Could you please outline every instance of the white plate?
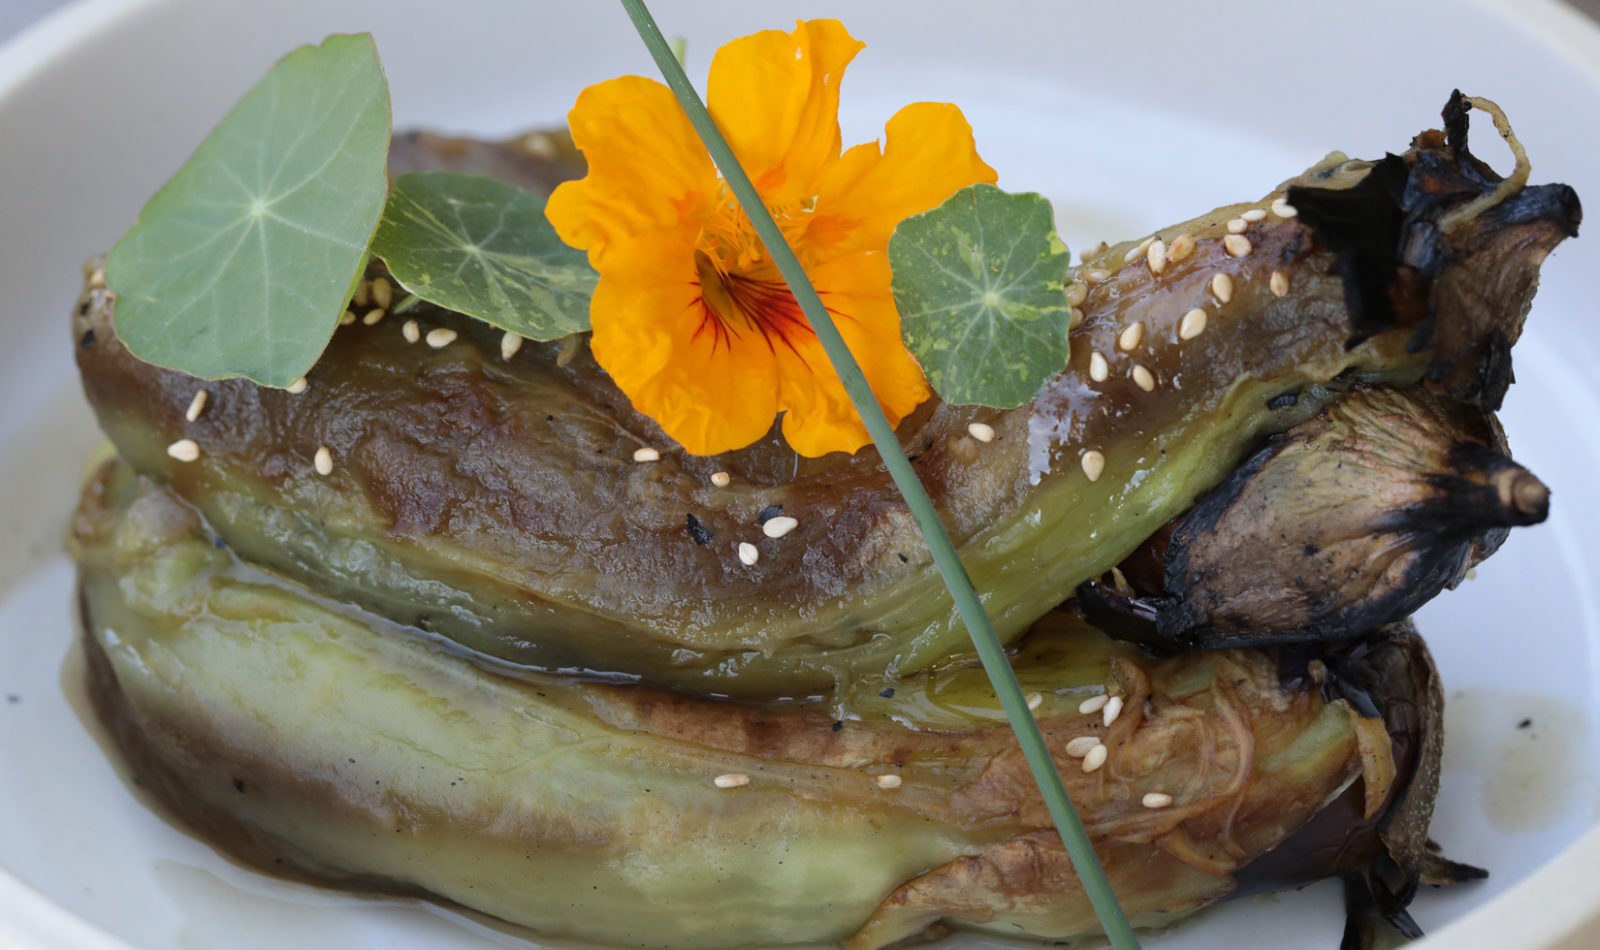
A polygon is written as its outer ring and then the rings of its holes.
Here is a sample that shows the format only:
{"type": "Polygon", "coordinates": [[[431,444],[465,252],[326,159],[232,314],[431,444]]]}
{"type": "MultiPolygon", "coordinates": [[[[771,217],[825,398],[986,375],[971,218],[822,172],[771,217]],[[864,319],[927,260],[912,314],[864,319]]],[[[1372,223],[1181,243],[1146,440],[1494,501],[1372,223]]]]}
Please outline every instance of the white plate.
{"type": "MultiPolygon", "coordinates": [[[[397,123],[491,134],[559,120],[583,85],[625,72],[655,73],[616,5],[491,2],[110,0],[70,8],[0,50],[0,498],[0,946],[28,947],[258,948],[477,947],[518,942],[497,930],[417,902],[358,899],[254,876],[150,814],[121,782],[69,702],[61,670],[68,647],[71,574],[59,541],[82,458],[98,440],[73,371],[66,322],[84,256],[106,249],[221,114],[283,52],[334,31],[373,30],[390,75],[397,123]]],[[[1224,202],[1257,195],[1334,147],[1364,157],[1402,148],[1436,117],[1452,87],[1499,100],[1533,157],[1535,181],[1565,180],[1593,201],[1600,192],[1600,33],[1574,13],[1548,2],[1496,5],[1351,0],[1338,4],[1063,4],[1047,2],[660,2],[654,6],[666,32],[690,38],[691,73],[701,74],[716,44],[758,28],[787,27],[797,15],[839,15],[869,47],[849,72],[843,117],[846,143],[873,138],[896,107],[917,98],[962,104],[1003,187],[1042,190],[1056,200],[1062,232],[1074,247],[1137,234],[1224,202]]],[[[1431,604],[1422,615],[1451,697],[1446,768],[1433,834],[1455,857],[1493,869],[1488,883],[1421,895],[1413,909],[1438,947],[1593,945],[1600,886],[1596,736],[1600,564],[1582,532],[1600,526],[1594,482],[1600,467],[1600,326],[1585,278],[1600,272],[1600,243],[1592,237],[1563,246],[1549,259],[1504,418],[1520,457],[1554,488],[1550,523],[1517,533],[1473,582],[1431,604]]],[[[1149,947],[1335,946],[1342,916],[1336,886],[1228,905],[1146,943],[1149,947]]],[[[1484,122],[1477,124],[1479,152],[1502,168],[1509,159],[1484,122]]]]}

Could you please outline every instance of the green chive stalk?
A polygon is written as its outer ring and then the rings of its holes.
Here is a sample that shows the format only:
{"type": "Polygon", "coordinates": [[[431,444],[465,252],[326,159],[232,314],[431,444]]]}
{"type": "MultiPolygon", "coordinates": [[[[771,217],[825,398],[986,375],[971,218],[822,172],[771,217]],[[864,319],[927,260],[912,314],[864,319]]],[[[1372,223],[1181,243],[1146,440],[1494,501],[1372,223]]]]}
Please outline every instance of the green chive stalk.
{"type": "Polygon", "coordinates": [[[862,372],[792,250],[687,77],[679,61],[642,0],[620,0],[663,75],[767,249],[818,338],[917,523],[938,568],[953,597],[1003,709],[1013,729],[1077,873],[1105,931],[1116,950],[1137,950],[1139,945],[1070,800],[1002,646],[952,542],[862,372]]]}

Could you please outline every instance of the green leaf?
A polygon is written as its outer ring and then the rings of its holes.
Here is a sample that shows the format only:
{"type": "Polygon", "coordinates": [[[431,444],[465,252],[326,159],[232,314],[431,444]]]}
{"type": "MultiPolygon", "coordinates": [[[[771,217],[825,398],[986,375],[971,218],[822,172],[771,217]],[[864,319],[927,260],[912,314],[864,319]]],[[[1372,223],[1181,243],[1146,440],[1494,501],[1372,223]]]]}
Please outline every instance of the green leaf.
{"type": "Polygon", "coordinates": [[[1027,403],[1050,377],[1060,372],[1067,362],[1069,312],[1063,284],[1070,256],[1054,231],[1052,210],[1048,200],[1037,194],[1009,194],[989,184],[975,184],[959,191],[936,208],[900,222],[888,245],[894,294],[906,343],[921,363],[934,389],[946,402],[1008,408],[1027,403]]]}
{"type": "Polygon", "coordinates": [[[107,281],[117,296],[114,325],[130,351],[144,360],[206,378],[242,375],[265,385],[285,387],[309,370],[329,341],[359,273],[384,204],[391,121],[387,86],[371,35],[330,36],[319,46],[302,47],[281,59],[220,122],[172,179],[153,197],[108,257],[107,281]]]}
{"type": "Polygon", "coordinates": [[[435,304],[464,313],[532,340],[549,340],[589,329],[588,304],[598,278],[582,252],[563,244],[544,214],[544,199],[506,183],[478,176],[444,172],[426,172],[399,176],[373,242],[373,251],[384,259],[393,277],[408,291],[435,304]]]}

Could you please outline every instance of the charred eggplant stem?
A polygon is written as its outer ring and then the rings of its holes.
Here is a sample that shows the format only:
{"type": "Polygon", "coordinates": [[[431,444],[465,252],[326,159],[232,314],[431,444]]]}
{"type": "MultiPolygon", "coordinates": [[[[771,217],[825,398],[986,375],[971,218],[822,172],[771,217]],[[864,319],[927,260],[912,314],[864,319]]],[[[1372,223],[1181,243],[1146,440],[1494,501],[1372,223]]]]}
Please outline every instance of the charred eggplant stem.
{"type": "Polygon", "coordinates": [[[1560,184],[1526,187],[1530,165],[1502,110],[1490,100],[1466,97],[1457,89],[1443,111],[1445,130],[1421,133],[1405,156],[1386,155],[1353,187],[1290,186],[1287,196],[1321,244],[1335,252],[1354,328],[1352,345],[1391,327],[1416,327],[1412,348],[1430,352],[1427,379],[1452,396],[1497,410],[1512,379],[1510,349],[1518,339],[1541,261],[1562,239],[1576,236],[1582,209],[1574,189],[1560,184]],[[1468,150],[1468,107],[1489,111],[1517,159],[1512,176],[1503,179],[1468,150]]]}
{"type": "Polygon", "coordinates": [[[1548,513],[1549,491],[1535,476],[1509,458],[1500,426],[1483,410],[1425,390],[1362,389],[1273,440],[1188,513],[1158,533],[1120,567],[1124,585],[1093,580],[1078,587],[1079,602],[1089,620],[1110,633],[1160,650],[1358,637],[1409,615],[1439,592],[1460,582],[1467,570],[1497,549],[1511,527],[1539,523],[1548,513]]]}

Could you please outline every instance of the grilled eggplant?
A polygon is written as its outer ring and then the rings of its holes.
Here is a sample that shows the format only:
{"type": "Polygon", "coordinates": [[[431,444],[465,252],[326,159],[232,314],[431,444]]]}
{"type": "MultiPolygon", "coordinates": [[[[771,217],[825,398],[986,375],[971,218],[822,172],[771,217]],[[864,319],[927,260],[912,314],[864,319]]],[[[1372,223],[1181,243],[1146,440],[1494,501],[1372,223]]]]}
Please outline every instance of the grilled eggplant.
{"type": "MultiPolygon", "coordinates": [[[[535,669],[585,671],[700,692],[752,696],[814,693],[867,670],[916,671],[962,649],[967,638],[904,506],[874,452],[802,460],[774,435],[746,450],[706,459],[674,452],[653,422],[633,411],[577,341],[529,347],[502,361],[497,334],[459,316],[422,305],[411,317],[460,331],[461,341],[437,352],[406,343],[396,319],[341,330],[299,396],[235,380],[206,383],[138,362],[116,340],[110,295],[90,286],[74,319],[85,392],[124,459],[198,507],[218,534],[248,559],[402,623],[433,630],[474,650],[535,669]],[[799,523],[783,538],[764,537],[761,521],[779,510],[799,523]],[[182,437],[200,444],[199,461],[178,463],[164,449],[182,437]],[[197,388],[210,390],[210,409],[193,424],[183,414],[197,388]],[[317,475],[312,460],[326,446],[335,462],[331,476],[317,475]],[[759,562],[745,566],[734,551],[745,540],[758,546],[759,562]],[[632,461],[641,445],[666,449],[659,462],[632,461]]],[[[1272,194],[1164,230],[1147,245],[1123,244],[1095,253],[1071,276],[1082,313],[1069,365],[1025,408],[1007,412],[929,404],[901,425],[901,439],[957,542],[1002,637],[1013,639],[1086,579],[1099,576],[1226,477],[1263,437],[1308,417],[1357,379],[1405,386],[1435,376],[1457,397],[1493,403],[1510,369],[1503,352],[1520,328],[1539,260],[1577,225],[1578,202],[1566,186],[1509,189],[1466,151],[1464,112],[1402,156],[1376,164],[1332,159],[1286,186],[1304,215],[1272,194]],[[967,435],[969,422],[991,424],[997,439],[985,445],[967,435]]],[[[428,143],[409,142],[400,155],[422,162],[428,143]]],[[[487,163],[485,155],[461,148],[449,161],[487,163]]],[[[532,185],[560,172],[528,171],[532,185]]]]}
{"type": "MultiPolygon", "coordinates": [[[[711,702],[645,688],[480,668],[446,643],[307,595],[255,570],[215,543],[195,510],[114,460],[92,479],[73,527],[94,702],[143,783],[211,839],[251,863],[350,885],[436,895],[539,931],[635,946],[705,948],[839,941],[868,950],[942,923],[1058,938],[1093,931],[1097,924],[980,669],[950,668],[902,680],[892,701],[869,691],[848,699],[843,720],[827,708],[711,702]]],[[[1036,626],[1015,659],[1022,681],[1041,692],[1040,724],[1125,909],[1140,923],[1161,922],[1236,892],[1392,866],[1415,878],[1438,766],[1439,691],[1425,647],[1409,631],[1352,652],[1213,651],[1153,660],[1057,611],[1036,626]],[[1076,738],[1097,737],[1109,755],[1092,771],[1073,755],[1076,738]],[[1111,693],[1122,713],[1079,712],[1081,699],[1111,693]]]]}
{"type": "Polygon", "coordinates": [[[1357,637],[1411,614],[1439,592],[1460,582],[1471,567],[1499,547],[1510,528],[1544,521],[1550,494],[1536,476],[1508,458],[1503,432],[1485,410],[1422,390],[1366,389],[1351,394],[1272,441],[1183,517],[1155,535],[1119,567],[1125,587],[1095,579],[1078,587],[1079,604],[1097,627],[1159,649],[1357,637]]]}

